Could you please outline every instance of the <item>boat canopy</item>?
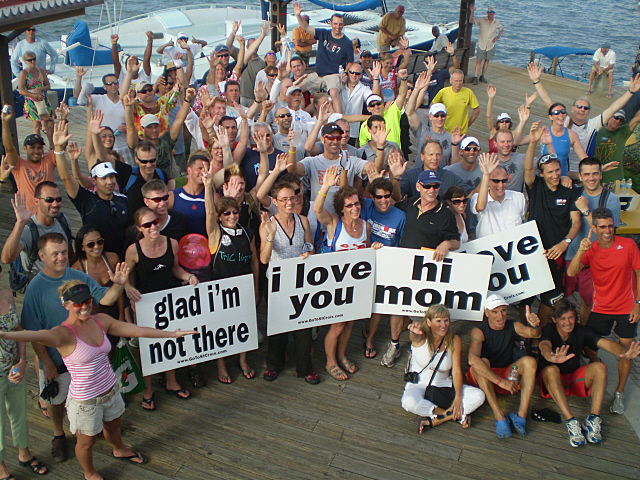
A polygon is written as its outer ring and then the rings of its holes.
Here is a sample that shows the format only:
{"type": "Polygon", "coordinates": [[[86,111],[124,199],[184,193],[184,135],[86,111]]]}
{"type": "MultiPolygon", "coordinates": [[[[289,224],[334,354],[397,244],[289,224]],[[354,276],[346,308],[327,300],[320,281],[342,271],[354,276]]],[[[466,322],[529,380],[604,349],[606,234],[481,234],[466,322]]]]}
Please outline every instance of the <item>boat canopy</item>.
{"type": "Polygon", "coordinates": [[[361,11],[369,9],[373,9],[384,6],[382,0],[365,0],[361,2],[354,4],[346,5],[340,4],[336,4],[331,2],[327,2],[320,0],[309,0],[310,2],[327,9],[332,10],[346,12],[352,12],[361,11]]]}
{"type": "Polygon", "coordinates": [[[593,55],[596,51],[585,49],[578,48],[559,46],[550,46],[538,48],[533,50],[534,53],[543,55],[547,57],[552,60],[556,57],[563,57],[569,55],[593,55]]]}

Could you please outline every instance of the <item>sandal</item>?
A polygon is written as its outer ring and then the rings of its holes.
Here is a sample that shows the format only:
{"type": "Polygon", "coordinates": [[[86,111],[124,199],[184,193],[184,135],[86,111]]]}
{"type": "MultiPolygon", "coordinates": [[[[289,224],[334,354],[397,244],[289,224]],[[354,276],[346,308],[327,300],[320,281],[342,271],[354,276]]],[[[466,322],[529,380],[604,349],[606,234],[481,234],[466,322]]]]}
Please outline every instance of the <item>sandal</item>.
{"type": "Polygon", "coordinates": [[[358,371],[358,367],[346,357],[342,357],[344,358],[338,360],[338,361],[345,371],[349,374],[354,374],[358,371]]]}
{"type": "Polygon", "coordinates": [[[498,438],[508,438],[512,436],[511,426],[509,420],[505,419],[500,421],[495,420],[496,432],[498,438]]]}
{"type": "Polygon", "coordinates": [[[142,404],[142,408],[145,410],[149,411],[153,411],[157,408],[155,406],[154,395],[152,395],[152,397],[148,399],[144,398],[143,397],[142,404]]]}
{"type": "Polygon", "coordinates": [[[332,367],[328,368],[326,368],[327,373],[335,379],[335,380],[340,381],[344,381],[349,380],[349,376],[337,365],[333,365],[332,367]]]}
{"type": "Polygon", "coordinates": [[[587,90],[585,93],[586,95],[590,95],[591,94],[591,90],[587,90]]]}
{"type": "Polygon", "coordinates": [[[49,415],[46,402],[45,402],[40,399],[38,400],[39,408],[41,409],[42,413],[46,418],[50,418],[49,415]],[[44,403],[44,407],[43,405],[44,403]]]}
{"type": "Polygon", "coordinates": [[[274,371],[267,369],[264,372],[263,377],[265,381],[267,381],[271,382],[277,379],[278,375],[278,373],[274,371]]]}
{"type": "Polygon", "coordinates": [[[165,387],[165,392],[170,395],[174,395],[178,397],[179,399],[186,400],[190,399],[192,396],[190,392],[183,388],[178,390],[174,390],[166,389],[165,387]],[[182,394],[184,395],[179,395],[182,394]]]}
{"type": "Polygon", "coordinates": [[[367,347],[367,343],[365,340],[364,345],[364,357],[367,358],[375,358],[377,354],[377,352],[375,348],[371,348],[367,347]]]}
{"type": "Polygon", "coordinates": [[[142,465],[146,464],[148,460],[147,459],[144,455],[136,451],[133,455],[120,457],[116,456],[112,453],[113,458],[124,460],[137,465],[142,465]],[[135,462],[133,459],[135,458],[139,459],[142,461],[140,462],[135,462]]]}
{"type": "Polygon", "coordinates": [[[44,475],[48,473],[47,467],[34,456],[31,459],[24,462],[19,460],[19,464],[24,467],[32,470],[32,472],[38,475],[44,475]],[[43,472],[39,471],[44,468],[46,470],[43,472]]]}
{"type": "Polygon", "coordinates": [[[421,434],[425,431],[434,428],[433,426],[432,419],[429,417],[419,417],[418,420],[418,424],[417,433],[421,434]]]}
{"type": "Polygon", "coordinates": [[[516,430],[522,437],[526,437],[527,434],[526,429],[526,420],[522,418],[514,412],[510,412],[508,416],[511,423],[516,430]]]}
{"type": "Polygon", "coordinates": [[[610,93],[607,93],[606,96],[607,98],[611,98],[614,96],[610,93]]]}
{"type": "Polygon", "coordinates": [[[244,369],[239,362],[237,365],[241,370],[244,377],[249,380],[254,378],[256,377],[256,373],[250,366],[248,369],[244,369]]]}
{"type": "Polygon", "coordinates": [[[362,328],[362,337],[366,339],[368,338],[370,331],[368,327],[368,321],[366,321],[362,328]]]}

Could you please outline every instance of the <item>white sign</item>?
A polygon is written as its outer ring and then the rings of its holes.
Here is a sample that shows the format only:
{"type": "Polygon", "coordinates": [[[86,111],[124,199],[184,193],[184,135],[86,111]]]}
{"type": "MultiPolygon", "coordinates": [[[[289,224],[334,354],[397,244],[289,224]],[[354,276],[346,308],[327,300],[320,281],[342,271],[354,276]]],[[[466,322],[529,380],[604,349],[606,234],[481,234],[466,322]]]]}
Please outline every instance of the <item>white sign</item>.
{"type": "Polygon", "coordinates": [[[489,294],[495,293],[503,296],[508,303],[513,303],[553,289],[554,285],[535,220],[521,225],[465,244],[465,252],[493,256],[493,263],[489,286],[489,294]]]}
{"type": "Polygon", "coordinates": [[[136,305],[137,325],[165,330],[197,330],[198,334],[190,335],[179,338],[161,339],[140,338],[140,351],[143,374],[149,375],[203,362],[218,358],[253,350],[258,348],[258,339],[253,276],[250,274],[222,280],[203,283],[193,286],[189,285],[142,295],[142,299],[136,305]]]}
{"type": "Polygon", "coordinates": [[[431,305],[444,304],[451,312],[451,319],[482,321],[489,277],[491,270],[491,258],[480,255],[469,255],[449,252],[442,262],[432,261],[433,250],[422,250],[388,247],[384,247],[376,251],[376,269],[373,313],[415,316],[422,316],[431,305]]]}
{"type": "Polygon", "coordinates": [[[269,294],[267,332],[269,336],[290,331],[370,317],[376,257],[374,249],[364,249],[309,256],[303,260],[298,257],[279,261],[272,261],[269,265],[269,294]]]}

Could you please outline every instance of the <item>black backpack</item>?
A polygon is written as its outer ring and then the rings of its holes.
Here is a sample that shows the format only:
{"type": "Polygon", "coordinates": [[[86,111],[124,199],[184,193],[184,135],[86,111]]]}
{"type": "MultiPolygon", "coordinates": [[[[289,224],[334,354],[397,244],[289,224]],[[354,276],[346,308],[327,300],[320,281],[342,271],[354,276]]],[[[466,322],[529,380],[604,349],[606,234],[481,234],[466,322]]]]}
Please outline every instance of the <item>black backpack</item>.
{"type": "MultiPolygon", "coordinates": [[[[32,240],[30,246],[27,250],[28,256],[27,265],[23,265],[21,254],[11,263],[9,277],[10,287],[14,294],[19,293],[24,294],[27,286],[34,276],[32,273],[33,267],[38,258],[38,252],[37,243],[40,235],[37,227],[33,219],[30,219],[26,226],[30,231],[32,240]]],[[[56,218],[63,229],[70,244],[73,238],[67,218],[64,214],[60,214],[56,218]]]]}

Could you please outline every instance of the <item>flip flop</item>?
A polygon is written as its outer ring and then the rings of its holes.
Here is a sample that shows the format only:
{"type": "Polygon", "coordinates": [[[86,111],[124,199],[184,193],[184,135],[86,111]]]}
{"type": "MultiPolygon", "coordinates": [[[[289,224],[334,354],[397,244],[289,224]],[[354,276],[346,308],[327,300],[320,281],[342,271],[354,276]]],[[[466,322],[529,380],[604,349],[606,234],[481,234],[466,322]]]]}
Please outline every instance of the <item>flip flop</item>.
{"type": "Polygon", "coordinates": [[[136,465],[142,465],[146,464],[148,460],[147,459],[144,455],[138,452],[137,452],[133,454],[133,455],[121,457],[116,456],[112,452],[112,455],[114,458],[122,460],[127,461],[136,465]],[[133,461],[134,457],[142,460],[141,462],[137,462],[133,461]]]}
{"type": "Polygon", "coordinates": [[[509,420],[495,421],[496,431],[498,438],[508,438],[512,436],[512,432],[509,420]]]}
{"type": "Polygon", "coordinates": [[[218,381],[223,384],[231,384],[232,382],[230,375],[223,375],[219,374],[218,377],[218,381]]]}
{"type": "Polygon", "coordinates": [[[338,365],[334,365],[326,369],[327,373],[335,379],[335,380],[340,381],[344,381],[349,380],[349,375],[342,370],[338,365]]]}
{"type": "Polygon", "coordinates": [[[556,412],[547,408],[542,409],[533,410],[531,416],[533,420],[541,422],[545,422],[549,421],[558,424],[562,423],[560,415],[556,412]]]}
{"type": "Polygon", "coordinates": [[[249,380],[252,379],[256,378],[256,373],[250,366],[248,369],[244,369],[241,365],[242,364],[238,363],[238,367],[240,368],[242,372],[244,377],[249,380]]]}
{"type": "Polygon", "coordinates": [[[613,95],[609,93],[607,94],[606,95],[607,98],[612,98],[613,96],[613,95]]]}
{"type": "Polygon", "coordinates": [[[148,399],[143,398],[142,402],[142,406],[143,410],[150,411],[154,411],[156,408],[154,399],[154,395],[152,395],[152,397],[148,399]],[[147,405],[147,407],[144,406],[147,405]]]}
{"type": "Polygon", "coordinates": [[[418,426],[417,431],[418,434],[422,434],[425,431],[434,428],[433,426],[432,419],[429,417],[419,417],[417,422],[418,426]],[[423,426],[423,422],[428,422],[424,425],[423,426]]]}
{"type": "Polygon", "coordinates": [[[590,95],[591,94],[591,90],[587,90],[585,93],[586,95],[590,95]]]}
{"type": "Polygon", "coordinates": [[[375,348],[371,348],[367,347],[367,344],[365,340],[364,345],[364,357],[367,358],[374,358],[377,356],[377,352],[375,348]]]}
{"type": "Polygon", "coordinates": [[[185,394],[187,393],[187,390],[183,388],[178,390],[170,390],[165,388],[165,392],[170,395],[174,395],[178,397],[179,399],[183,400],[187,400],[191,398],[193,397],[189,391],[189,395],[185,397],[185,396],[180,395],[180,393],[185,394]]]}
{"type": "Polygon", "coordinates": [[[508,416],[511,423],[516,430],[522,437],[526,437],[527,434],[526,429],[526,420],[522,418],[514,412],[510,412],[508,416]]]}
{"type": "Polygon", "coordinates": [[[358,367],[346,357],[342,357],[344,358],[338,360],[338,361],[345,371],[349,374],[354,374],[358,371],[358,367]]]}

